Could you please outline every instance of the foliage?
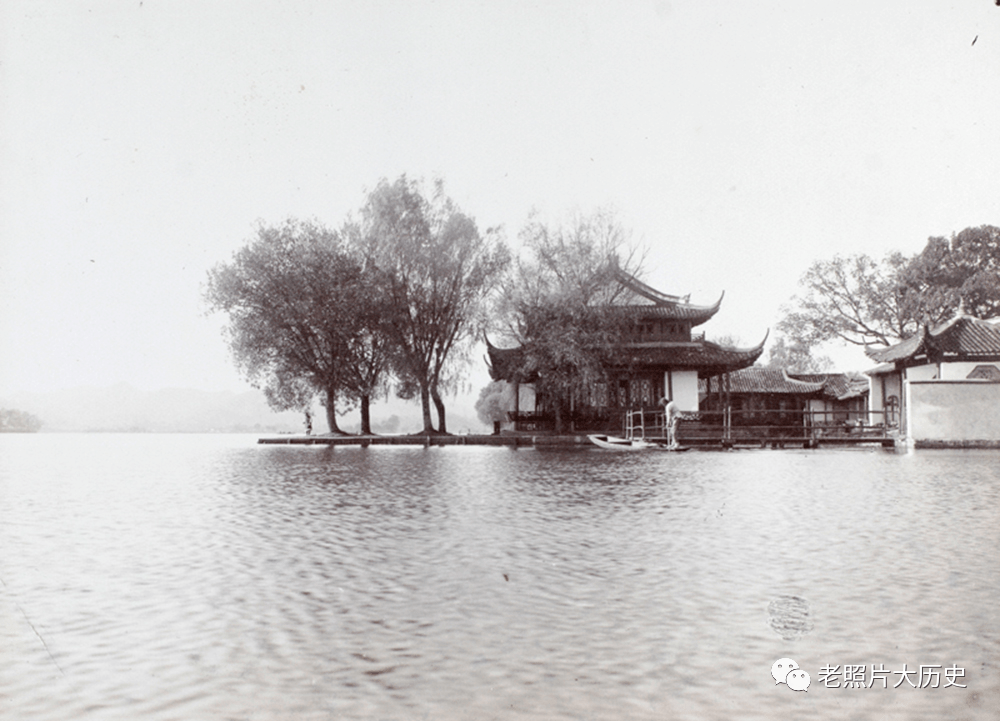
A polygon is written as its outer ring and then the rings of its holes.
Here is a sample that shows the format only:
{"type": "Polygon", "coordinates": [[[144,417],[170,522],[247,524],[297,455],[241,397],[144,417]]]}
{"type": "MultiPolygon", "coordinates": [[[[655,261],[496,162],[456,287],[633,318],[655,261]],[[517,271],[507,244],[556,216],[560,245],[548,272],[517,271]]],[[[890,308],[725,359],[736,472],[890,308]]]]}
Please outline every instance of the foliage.
{"type": "Polygon", "coordinates": [[[256,238],[236,253],[231,263],[219,265],[211,271],[205,296],[210,307],[229,314],[227,333],[235,361],[253,385],[263,389],[271,406],[277,410],[306,409],[318,393],[326,407],[331,432],[338,432],[335,409],[338,397],[354,398],[360,393],[354,374],[361,359],[357,353],[358,338],[369,331],[366,301],[370,294],[361,262],[349,252],[340,235],[317,224],[290,220],[278,227],[259,225],[256,238]]]}
{"type": "Polygon", "coordinates": [[[301,410],[311,416],[312,402],[316,395],[316,390],[310,383],[300,376],[295,375],[284,367],[274,368],[274,374],[262,388],[269,406],[276,410],[301,410]]]}
{"type": "Polygon", "coordinates": [[[32,414],[22,411],[14,409],[0,409],[0,432],[28,432],[33,433],[39,431],[43,424],[41,420],[32,414]]]}
{"type": "Polygon", "coordinates": [[[628,327],[617,301],[622,289],[619,280],[622,272],[637,276],[641,263],[626,233],[614,215],[605,211],[598,211],[588,216],[576,215],[564,226],[550,227],[533,217],[519,235],[526,254],[516,263],[514,280],[505,288],[503,309],[508,321],[510,334],[524,348],[522,374],[526,377],[537,375],[536,389],[553,407],[557,432],[561,432],[564,407],[572,395],[606,379],[605,368],[616,356],[628,327]]]}
{"type": "Polygon", "coordinates": [[[481,389],[479,396],[474,406],[479,419],[484,425],[492,426],[494,422],[507,420],[507,411],[513,399],[513,389],[511,385],[503,381],[493,381],[481,389]]]}
{"type": "Polygon", "coordinates": [[[867,255],[839,256],[814,262],[801,279],[800,284],[806,291],[804,296],[792,298],[793,311],[786,308],[786,317],[776,325],[793,343],[810,348],[827,341],[838,340],[857,345],[876,343],[887,345],[914,332],[917,326],[911,298],[899,287],[899,275],[909,261],[900,253],[891,253],[880,263],[867,255]]]}
{"type": "Polygon", "coordinates": [[[724,347],[739,347],[742,345],[742,341],[740,337],[734,334],[725,334],[714,338],[710,340],[717,345],[724,347]]]}
{"type": "Polygon", "coordinates": [[[778,336],[770,347],[765,367],[783,369],[790,373],[807,374],[817,374],[829,371],[834,364],[828,356],[814,356],[811,348],[800,340],[778,336]]]}
{"type": "Polygon", "coordinates": [[[361,410],[361,434],[372,435],[370,416],[370,400],[385,393],[388,388],[388,370],[393,352],[392,342],[386,327],[386,319],[392,313],[381,282],[383,278],[376,267],[363,261],[365,250],[365,243],[359,226],[348,222],[340,232],[350,252],[360,265],[361,270],[356,282],[352,287],[352,320],[349,333],[345,334],[345,355],[351,361],[344,366],[343,382],[346,393],[360,402],[361,410]]]}
{"type": "MultiPolygon", "coordinates": [[[[778,335],[770,345],[766,362],[758,360],[756,366],[785,370],[791,373],[810,374],[816,374],[825,372],[831,368],[833,364],[832,360],[826,356],[813,356],[813,349],[801,341],[778,335]]],[[[725,347],[740,347],[742,343],[739,337],[731,334],[720,336],[712,341],[718,345],[725,347]]]]}
{"type": "Polygon", "coordinates": [[[923,322],[934,324],[947,320],[954,316],[960,305],[967,314],[986,319],[1000,316],[1000,227],[984,225],[965,229],[949,238],[932,237],[920,254],[913,258],[900,276],[900,283],[906,293],[914,297],[915,315],[923,322]]]}
{"type": "Polygon", "coordinates": [[[933,325],[953,317],[959,308],[976,317],[988,318],[1000,315],[1000,227],[986,225],[966,229],[948,239],[932,236],[921,253],[911,258],[895,251],[879,262],[864,254],[815,261],[800,280],[805,293],[793,299],[778,327],[789,339],[793,347],[810,348],[827,341],[838,340],[857,345],[878,344],[889,345],[913,334],[921,324],[933,325]]]}
{"type": "Polygon", "coordinates": [[[370,194],[362,211],[361,233],[366,247],[366,256],[386,300],[383,328],[392,347],[392,361],[403,393],[420,394],[425,434],[434,431],[429,405],[433,399],[438,415],[438,432],[446,432],[445,408],[441,396],[458,377],[458,361],[482,324],[486,299],[501,280],[509,261],[509,253],[494,228],[481,235],[474,220],[465,214],[444,193],[442,182],[438,181],[430,198],[425,195],[418,183],[403,176],[391,183],[383,179],[370,194]]]}

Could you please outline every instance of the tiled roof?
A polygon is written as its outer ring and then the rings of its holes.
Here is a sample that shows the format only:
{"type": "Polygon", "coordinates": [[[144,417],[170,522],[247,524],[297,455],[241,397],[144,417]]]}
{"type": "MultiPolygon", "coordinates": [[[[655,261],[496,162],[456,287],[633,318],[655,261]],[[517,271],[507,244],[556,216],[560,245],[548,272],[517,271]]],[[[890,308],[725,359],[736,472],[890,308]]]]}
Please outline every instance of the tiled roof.
{"type": "Polygon", "coordinates": [[[617,273],[617,279],[622,288],[622,292],[616,300],[615,305],[626,309],[629,314],[637,318],[651,318],[671,320],[686,320],[691,322],[692,326],[697,326],[707,321],[717,313],[720,308],[724,292],[713,305],[703,306],[689,303],[689,296],[676,296],[663,293],[642,282],[620,269],[617,273]]]}
{"type": "Polygon", "coordinates": [[[621,307],[628,315],[638,319],[689,320],[692,326],[696,326],[706,322],[717,313],[721,305],[722,297],[718,300],[713,306],[699,306],[688,304],[660,305],[626,305],[621,307]]]}
{"type": "MultiPolygon", "coordinates": [[[[842,376],[843,384],[839,381],[829,389],[830,395],[838,400],[846,400],[866,396],[870,390],[870,385],[868,379],[862,378],[854,378],[846,376],[842,376]]],[[[824,393],[828,392],[827,386],[824,386],[824,393]]]]}
{"type": "Polygon", "coordinates": [[[493,380],[504,380],[510,382],[519,382],[530,383],[537,380],[537,371],[526,372],[522,370],[524,358],[524,347],[519,347],[504,349],[493,347],[487,340],[487,349],[488,355],[487,364],[490,375],[493,380]]]}
{"type": "Polygon", "coordinates": [[[901,359],[909,358],[917,354],[923,346],[924,337],[926,333],[926,327],[921,327],[915,335],[892,346],[885,348],[873,348],[869,346],[865,346],[865,352],[868,357],[880,363],[891,363],[901,359]]]}
{"type": "Polygon", "coordinates": [[[869,381],[865,378],[861,378],[841,373],[817,374],[801,374],[793,373],[788,376],[793,379],[811,383],[819,382],[823,384],[822,392],[824,396],[838,400],[846,400],[866,395],[869,391],[869,381]]]}
{"type": "Polygon", "coordinates": [[[703,377],[737,370],[752,365],[762,353],[764,342],[753,348],[736,348],[723,346],[707,341],[671,344],[656,344],[649,347],[627,346],[622,349],[623,359],[621,365],[646,366],[671,367],[677,369],[698,369],[703,377]]]}
{"type": "Polygon", "coordinates": [[[956,361],[986,359],[1000,359],[1000,328],[996,324],[966,315],[959,315],[951,320],[933,329],[923,327],[912,337],[887,348],[881,349],[865,348],[866,354],[872,359],[881,363],[905,362],[921,357],[956,361]]]}
{"type": "MultiPolygon", "coordinates": [[[[744,349],[726,347],[699,339],[684,343],[660,342],[626,345],[621,348],[619,365],[623,367],[683,368],[697,370],[702,377],[717,375],[752,365],[762,353],[764,344],[744,349]]],[[[621,285],[621,292],[613,303],[616,308],[637,319],[686,320],[693,327],[705,322],[717,313],[721,306],[722,296],[711,306],[690,305],[688,296],[674,296],[663,293],[618,269],[616,279],[621,285]]],[[[535,370],[525,370],[525,351],[523,347],[503,349],[493,347],[487,342],[489,372],[494,380],[533,382],[538,376],[535,370]]]]}
{"type": "Polygon", "coordinates": [[[622,287],[624,302],[629,303],[650,302],[654,304],[669,303],[688,303],[690,296],[677,296],[664,293],[644,283],[634,276],[618,268],[615,272],[615,277],[622,287]]]}
{"type": "Polygon", "coordinates": [[[894,363],[882,363],[875,367],[864,372],[867,376],[879,375],[896,371],[894,363]]]}
{"type": "Polygon", "coordinates": [[[824,389],[824,381],[812,382],[803,381],[792,378],[782,369],[758,367],[749,367],[729,374],[730,393],[790,394],[803,395],[818,393],[824,389]]]}
{"type": "MultiPolygon", "coordinates": [[[[622,346],[618,366],[637,368],[668,368],[697,370],[702,377],[711,376],[733,371],[752,365],[762,353],[764,345],[763,340],[757,347],[744,349],[721,346],[707,341],[695,341],[684,343],[660,343],[622,346]]],[[[531,383],[538,378],[537,371],[524,371],[525,347],[499,349],[487,343],[489,371],[493,379],[531,383]]]]}
{"type": "Polygon", "coordinates": [[[1000,355],[1000,326],[968,316],[960,316],[941,328],[931,332],[928,339],[935,350],[946,355],[955,354],[973,357],[979,356],[1000,355]]]}

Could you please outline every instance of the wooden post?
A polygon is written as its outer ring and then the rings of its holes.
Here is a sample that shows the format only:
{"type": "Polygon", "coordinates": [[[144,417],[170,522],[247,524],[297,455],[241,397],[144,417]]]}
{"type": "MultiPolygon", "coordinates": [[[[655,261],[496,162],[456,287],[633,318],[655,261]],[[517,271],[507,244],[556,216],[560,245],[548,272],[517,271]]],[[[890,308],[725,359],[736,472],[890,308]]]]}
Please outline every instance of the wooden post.
{"type": "Polygon", "coordinates": [[[731,380],[728,372],[723,375],[723,382],[725,398],[724,403],[726,417],[725,430],[725,436],[730,445],[732,444],[732,430],[731,387],[731,380]]]}

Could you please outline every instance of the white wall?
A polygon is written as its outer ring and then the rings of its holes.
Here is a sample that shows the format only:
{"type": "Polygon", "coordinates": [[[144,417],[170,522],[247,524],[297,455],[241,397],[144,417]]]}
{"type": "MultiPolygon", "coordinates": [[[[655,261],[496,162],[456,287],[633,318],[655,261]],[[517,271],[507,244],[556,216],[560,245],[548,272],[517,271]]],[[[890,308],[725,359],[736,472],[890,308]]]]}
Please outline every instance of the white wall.
{"type": "MultiPolygon", "coordinates": [[[[872,412],[879,412],[883,409],[882,398],[882,390],[884,375],[873,375],[869,377],[869,407],[872,412]]],[[[880,414],[873,413],[871,422],[876,423],[881,422],[880,414]]]]}
{"type": "Polygon", "coordinates": [[[927,364],[908,368],[904,371],[906,380],[930,380],[934,379],[947,380],[965,380],[970,372],[978,366],[983,365],[993,365],[1000,370],[1000,363],[976,362],[943,362],[939,364],[927,364]]]}
{"type": "Polygon", "coordinates": [[[946,380],[964,380],[972,370],[981,365],[992,365],[1000,369],[1000,363],[954,362],[956,363],[943,363],[941,367],[941,379],[946,380]]]}
{"type": "Polygon", "coordinates": [[[833,420],[832,413],[827,412],[829,409],[826,400],[822,399],[808,399],[806,405],[806,410],[810,412],[809,419],[814,423],[827,423],[833,420]]]}
{"type": "MultiPolygon", "coordinates": [[[[876,424],[881,424],[885,422],[883,396],[887,399],[892,396],[896,396],[901,405],[905,403],[899,374],[894,371],[870,376],[870,384],[868,404],[870,412],[869,423],[876,424]]],[[[898,418],[899,422],[903,422],[904,418],[898,418]]],[[[904,412],[901,407],[900,412],[904,412]]]]}
{"type": "Polygon", "coordinates": [[[904,380],[926,380],[937,379],[939,370],[937,364],[925,364],[927,365],[915,366],[904,369],[904,380]]]}
{"type": "Polygon", "coordinates": [[[971,380],[910,381],[906,383],[907,441],[919,445],[922,441],[951,443],[994,443],[1000,445],[1000,383],[971,380]]]}
{"type": "Polygon", "coordinates": [[[664,389],[672,389],[672,398],[681,411],[694,412],[699,410],[698,381],[698,371],[666,371],[664,379],[664,389]]]}
{"type": "MultiPolygon", "coordinates": [[[[514,411],[516,406],[519,412],[531,412],[535,411],[536,398],[535,387],[531,384],[520,384],[517,402],[515,407],[515,396],[514,392],[515,384],[507,383],[504,393],[504,399],[503,406],[507,411],[514,411]]],[[[506,430],[513,430],[515,427],[515,423],[511,421],[503,421],[501,424],[501,429],[506,430]]]]}
{"type": "Polygon", "coordinates": [[[520,388],[518,402],[518,407],[521,412],[533,412],[536,408],[536,393],[533,384],[520,384],[520,388]]]}

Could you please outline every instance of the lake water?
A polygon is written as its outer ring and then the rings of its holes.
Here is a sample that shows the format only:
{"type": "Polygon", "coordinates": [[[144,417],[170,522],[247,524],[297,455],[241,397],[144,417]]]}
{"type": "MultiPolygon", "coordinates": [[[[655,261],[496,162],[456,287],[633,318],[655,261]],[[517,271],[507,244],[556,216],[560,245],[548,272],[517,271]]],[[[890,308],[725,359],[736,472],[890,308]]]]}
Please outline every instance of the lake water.
{"type": "Polygon", "coordinates": [[[7,719],[401,719],[995,719],[1000,717],[1000,452],[841,450],[618,454],[596,450],[564,452],[467,447],[444,448],[259,446],[248,436],[0,435],[0,717],[7,719]],[[830,666],[848,664],[888,669],[888,688],[828,688],[830,666]],[[812,676],[809,690],[799,693],[771,679],[772,662],[789,656],[812,676]],[[936,689],[930,668],[924,680],[900,672],[939,663],[936,689]]]}

